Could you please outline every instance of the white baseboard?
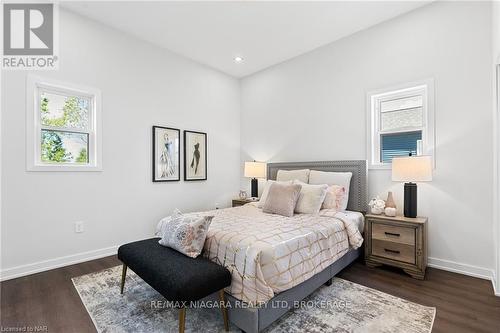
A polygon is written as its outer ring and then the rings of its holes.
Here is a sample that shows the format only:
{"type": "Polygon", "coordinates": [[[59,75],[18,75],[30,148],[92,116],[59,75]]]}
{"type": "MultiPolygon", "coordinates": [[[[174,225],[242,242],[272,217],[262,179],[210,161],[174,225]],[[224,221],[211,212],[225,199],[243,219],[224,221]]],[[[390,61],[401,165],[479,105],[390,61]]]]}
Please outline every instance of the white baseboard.
{"type": "Polygon", "coordinates": [[[493,270],[481,267],[465,264],[452,261],[441,259],[429,257],[428,260],[428,266],[431,267],[448,271],[461,274],[479,278],[489,280],[493,280],[494,276],[494,272],[493,270]]]}
{"type": "Polygon", "coordinates": [[[461,274],[483,279],[489,280],[492,282],[494,294],[497,296],[500,296],[500,291],[496,289],[496,280],[494,270],[476,266],[465,264],[447,260],[428,257],[428,266],[439,269],[461,274]]]}
{"type": "Polygon", "coordinates": [[[492,279],[493,288],[494,292],[495,295],[500,297],[500,288],[497,288],[497,285],[498,281],[496,277],[496,274],[492,279]]]}
{"type": "Polygon", "coordinates": [[[114,246],[106,248],[90,251],[43,261],[14,267],[5,269],[0,271],[0,281],[3,281],[41,272],[75,264],[100,258],[116,254],[117,252],[118,246],[114,246]]]}

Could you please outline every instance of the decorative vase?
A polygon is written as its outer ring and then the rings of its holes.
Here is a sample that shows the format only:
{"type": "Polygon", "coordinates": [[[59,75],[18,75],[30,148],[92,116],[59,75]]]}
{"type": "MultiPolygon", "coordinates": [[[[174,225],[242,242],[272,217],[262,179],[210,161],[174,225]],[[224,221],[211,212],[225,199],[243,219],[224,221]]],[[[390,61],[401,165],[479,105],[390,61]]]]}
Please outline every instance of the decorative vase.
{"type": "Polygon", "coordinates": [[[391,191],[389,191],[388,194],[387,199],[385,203],[385,207],[393,208],[397,208],[394,200],[393,195],[391,191]]]}
{"type": "Polygon", "coordinates": [[[247,192],[244,190],[240,190],[239,194],[239,198],[243,200],[247,198],[247,192]]]}

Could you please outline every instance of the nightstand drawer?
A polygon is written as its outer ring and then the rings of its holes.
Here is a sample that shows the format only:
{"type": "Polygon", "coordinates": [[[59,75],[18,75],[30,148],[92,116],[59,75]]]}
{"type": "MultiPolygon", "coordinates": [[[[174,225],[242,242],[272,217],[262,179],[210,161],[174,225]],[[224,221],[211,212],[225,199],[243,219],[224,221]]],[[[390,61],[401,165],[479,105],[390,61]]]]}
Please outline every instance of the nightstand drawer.
{"type": "Polygon", "coordinates": [[[408,263],[414,264],[416,263],[415,252],[415,246],[376,239],[372,239],[372,254],[376,256],[395,260],[408,263]]]}
{"type": "Polygon", "coordinates": [[[373,222],[372,227],[372,239],[392,242],[414,246],[415,244],[415,228],[411,227],[407,227],[391,225],[373,222]]]}

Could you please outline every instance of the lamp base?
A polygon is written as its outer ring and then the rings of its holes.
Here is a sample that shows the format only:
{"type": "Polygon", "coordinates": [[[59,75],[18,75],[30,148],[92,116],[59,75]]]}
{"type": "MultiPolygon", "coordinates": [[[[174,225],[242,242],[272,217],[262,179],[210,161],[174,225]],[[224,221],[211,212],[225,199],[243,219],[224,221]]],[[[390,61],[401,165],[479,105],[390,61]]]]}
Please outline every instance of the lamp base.
{"type": "Polygon", "coordinates": [[[251,196],[255,198],[259,197],[258,196],[258,180],[256,178],[252,178],[251,181],[251,196]]]}
{"type": "Polygon", "coordinates": [[[406,217],[413,218],[417,217],[417,183],[413,183],[409,182],[411,183],[405,183],[404,186],[404,216],[406,217]]]}

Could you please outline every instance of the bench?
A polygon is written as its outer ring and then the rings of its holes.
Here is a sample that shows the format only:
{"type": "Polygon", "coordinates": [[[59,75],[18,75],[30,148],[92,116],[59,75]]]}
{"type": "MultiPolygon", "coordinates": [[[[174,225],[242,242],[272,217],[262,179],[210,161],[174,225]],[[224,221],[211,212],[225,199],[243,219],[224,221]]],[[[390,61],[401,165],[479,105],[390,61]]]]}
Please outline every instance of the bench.
{"type": "MultiPolygon", "coordinates": [[[[231,282],[230,272],[224,267],[214,263],[204,257],[190,258],[175,250],[163,246],[158,243],[159,237],[130,243],[120,246],[118,250],[118,257],[123,263],[122,277],[120,291],[123,295],[126,273],[128,267],[169,301],[178,304],[188,304],[199,300],[213,293],[218,292],[223,316],[225,330],[228,331],[229,327],[227,313],[225,306],[224,288],[228,287],[231,282]]],[[[179,332],[184,333],[185,324],[186,306],[179,306],[179,332]]]]}

